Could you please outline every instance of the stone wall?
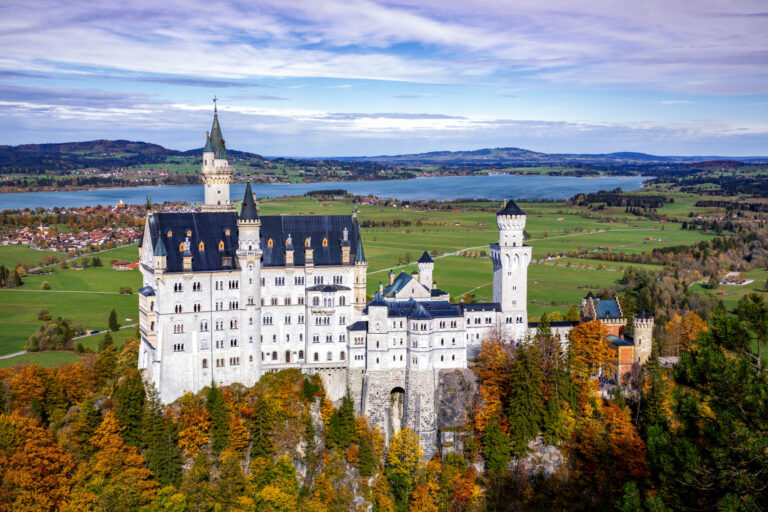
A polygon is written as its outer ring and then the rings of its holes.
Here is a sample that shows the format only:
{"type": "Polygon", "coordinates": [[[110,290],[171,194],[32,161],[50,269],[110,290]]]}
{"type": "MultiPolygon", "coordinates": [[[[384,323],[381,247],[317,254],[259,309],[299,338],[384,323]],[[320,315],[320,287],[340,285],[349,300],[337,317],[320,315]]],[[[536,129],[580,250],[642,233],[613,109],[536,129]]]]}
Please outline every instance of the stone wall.
{"type": "Polygon", "coordinates": [[[469,423],[468,414],[476,397],[479,383],[475,374],[471,369],[443,370],[438,373],[438,383],[436,392],[437,410],[438,448],[443,455],[453,452],[463,453],[467,434],[466,429],[469,423]]]}

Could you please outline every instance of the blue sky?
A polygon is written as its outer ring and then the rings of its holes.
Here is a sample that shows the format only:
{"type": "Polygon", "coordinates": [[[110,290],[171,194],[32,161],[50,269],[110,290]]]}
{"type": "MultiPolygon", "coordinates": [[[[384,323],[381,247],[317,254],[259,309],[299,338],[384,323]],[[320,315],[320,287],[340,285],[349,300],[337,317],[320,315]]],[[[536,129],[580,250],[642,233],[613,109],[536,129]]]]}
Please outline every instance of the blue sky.
{"type": "Polygon", "coordinates": [[[303,156],[367,155],[512,146],[547,152],[597,152],[630,151],[684,155],[768,155],[768,8],[764,1],[621,1],[565,0],[487,1],[405,0],[389,3],[360,0],[217,2],[191,0],[104,2],[5,0],[0,7],[0,145],[114,138],[150,141],[181,150],[201,147],[211,114],[211,97],[218,96],[224,134],[230,147],[270,155],[303,156]]]}

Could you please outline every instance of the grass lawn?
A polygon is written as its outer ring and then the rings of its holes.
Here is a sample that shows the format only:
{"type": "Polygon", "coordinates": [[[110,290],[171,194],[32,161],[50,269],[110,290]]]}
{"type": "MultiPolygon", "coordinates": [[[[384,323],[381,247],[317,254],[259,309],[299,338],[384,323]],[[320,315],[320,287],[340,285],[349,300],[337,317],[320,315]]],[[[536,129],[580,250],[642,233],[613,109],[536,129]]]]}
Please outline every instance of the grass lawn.
{"type": "Polygon", "coordinates": [[[42,262],[43,258],[47,255],[55,255],[60,258],[62,254],[51,251],[45,251],[33,250],[26,246],[0,246],[0,264],[12,269],[17,267],[20,264],[36,265],[42,262]]]}
{"type": "Polygon", "coordinates": [[[59,351],[46,351],[42,352],[28,353],[16,357],[5,359],[0,359],[0,368],[9,368],[17,364],[34,363],[44,367],[59,366],[64,365],[71,362],[75,362],[80,360],[79,356],[73,352],[59,351]]]}

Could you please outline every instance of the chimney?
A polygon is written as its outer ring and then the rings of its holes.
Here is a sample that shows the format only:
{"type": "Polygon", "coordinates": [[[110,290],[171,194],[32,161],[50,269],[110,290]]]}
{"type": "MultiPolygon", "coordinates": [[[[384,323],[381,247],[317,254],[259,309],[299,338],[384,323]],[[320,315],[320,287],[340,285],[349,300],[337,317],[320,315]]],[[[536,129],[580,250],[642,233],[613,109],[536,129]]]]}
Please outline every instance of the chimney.
{"type": "Polygon", "coordinates": [[[191,245],[188,237],[186,237],[183,243],[183,250],[182,254],[183,264],[183,271],[192,271],[192,254],[190,248],[191,245]]]}
{"type": "Polygon", "coordinates": [[[389,283],[391,286],[394,282],[395,278],[395,274],[391,269],[388,275],[389,277],[389,283]]]}
{"type": "Polygon", "coordinates": [[[286,266],[290,267],[294,266],[294,251],[291,234],[289,234],[286,240],[285,244],[286,252],[285,250],[286,256],[286,266]]]}
{"type": "Polygon", "coordinates": [[[311,237],[307,237],[305,241],[305,266],[310,267],[314,266],[313,255],[313,250],[311,246],[311,237]]]}

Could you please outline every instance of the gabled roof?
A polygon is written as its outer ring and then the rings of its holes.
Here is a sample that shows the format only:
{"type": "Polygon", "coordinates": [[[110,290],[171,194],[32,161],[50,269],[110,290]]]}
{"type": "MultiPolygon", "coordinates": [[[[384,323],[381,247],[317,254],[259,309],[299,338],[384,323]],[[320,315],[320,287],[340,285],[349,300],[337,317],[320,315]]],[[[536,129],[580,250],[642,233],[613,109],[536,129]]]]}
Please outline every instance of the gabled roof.
{"type": "Polygon", "coordinates": [[[383,299],[382,295],[377,291],[374,296],[372,300],[368,302],[368,306],[387,306],[387,302],[383,299]]]}
{"type": "Polygon", "coordinates": [[[347,328],[350,331],[367,331],[368,327],[368,322],[366,321],[356,321],[347,328]]]}
{"type": "Polygon", "coordinates": [[[251,188],[250,181],[249,181],[246,186],[244,197],[241,208],[240,219],[243,220],[253,221],[258,219],[258,211],[256,207],[251,188]]]}
{"type": "Polygon", "coordinates": [[[506,206],[497,212],[497,215],[526,215],[524,211],[518,207],[518,206],[511,198],[506,204],[506,206]]]}
{"type": "Polygon", "coordinates": [[[413,279],[412,276],[402,271],[394,280],[391,285],[387,286],[384,290],[384,296],[389,297],[393,297],[409,283],[413,279]]]}
{"type": "Polygon", "coordinates": [[[633,342],[629,340],[620,338],[612,334],[607,336],[607,338],[613,345],[618,346],[632,346],[633,342]]]}
{"type": "Polygon", "coordinates": [[[428,251],[424,251],[424,252],[420,258],[417,263],[434,263],[434,261],[427,252],[428,251]]]}
{"type": "Polygon", "coordinates": [[[148,286],[146,286],[138,290],[138,294],[139,293],[144,296],[153,296],[155,295],[155,291],[152,287],[148,286]]]}
{"type": "Polygon", "coordinates": [[[499,303],[495,302],[489,303],[462,303],[461,306],[464,311],[494,311],[498,312],[501,311],[501,307],[499,303]]]}

